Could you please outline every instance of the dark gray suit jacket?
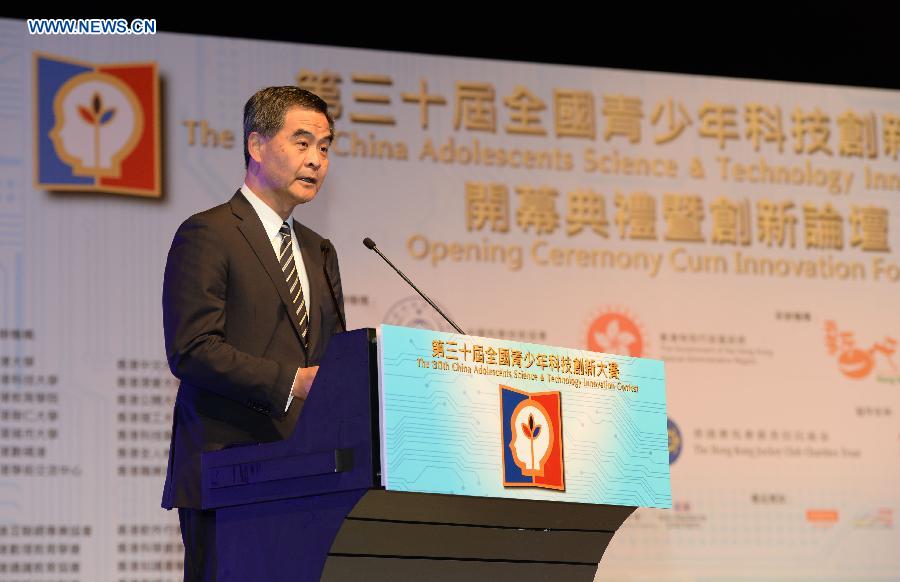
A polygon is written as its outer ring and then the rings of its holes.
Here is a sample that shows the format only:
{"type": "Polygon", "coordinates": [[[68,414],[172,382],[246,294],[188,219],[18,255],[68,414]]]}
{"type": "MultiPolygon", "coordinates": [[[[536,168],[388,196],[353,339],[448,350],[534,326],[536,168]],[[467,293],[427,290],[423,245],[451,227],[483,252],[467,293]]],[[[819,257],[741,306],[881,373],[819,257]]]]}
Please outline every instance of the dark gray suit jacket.
{"type": "Polygon", "coordinates": [[[293,224],[309,280],[311,310],[309,314],[308,348],[303,348],[297,319],[290,316],[291,302],[287,285],[261,221],[240,190],[228,202],[190,217],[178,228],[168,255],[163,286],[163,319],[167,357],[172,373],[181,380],[174,409],[170,451],[162,507],[200,508],[200,453],[238,443],[275,441],[291,435],[304,401],[295,398],[286,415],[284,410],[298,366],[317,366],[332,335],[342,329],[325,277],[326,270],[337,297],[338,308],[343,315],[343,299],[337,258],[333,248],[324,256],[321,247],[322,237],[295,220],[293,224]]]}

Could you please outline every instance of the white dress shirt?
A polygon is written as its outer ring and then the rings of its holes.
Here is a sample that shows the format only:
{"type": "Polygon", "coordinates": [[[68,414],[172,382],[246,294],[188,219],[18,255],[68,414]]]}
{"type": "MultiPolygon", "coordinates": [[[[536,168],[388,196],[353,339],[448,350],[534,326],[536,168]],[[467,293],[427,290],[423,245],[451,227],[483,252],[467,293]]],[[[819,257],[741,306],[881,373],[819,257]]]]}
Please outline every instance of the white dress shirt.
{"type": "MultiPolygon", "coordinates": [[[[241,187],[241,191],[250,203],[263,224],[266,233],[272,245],[276,260],[281,246],[282,238],[280,232],[281,227],[284,221],[278,214],[263,201],[244,183],[241,187]]],[[[311,313],[311,306],[308,277],[300,250],[298,239],[294,236],[293,223],[293,216],[288,216],[287,221],[291,231],[292,251],[305,302],[307,313],[311,313]]],[[[290,394],[286,404],[285,411],[289,408],[294,394],[290,394]]],[[[299,367],[294,379],[299,372],[299,367]]]]}

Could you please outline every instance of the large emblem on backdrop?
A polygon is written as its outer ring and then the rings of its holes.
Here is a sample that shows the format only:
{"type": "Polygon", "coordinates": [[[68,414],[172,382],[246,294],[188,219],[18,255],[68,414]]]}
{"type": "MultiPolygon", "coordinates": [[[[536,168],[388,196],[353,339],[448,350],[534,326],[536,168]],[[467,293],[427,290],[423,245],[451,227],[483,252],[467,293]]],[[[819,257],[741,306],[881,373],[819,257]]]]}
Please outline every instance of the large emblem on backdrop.
{"type": "Polygon", "coordinates": [[[156,63],[96,64],[82,63],[49,55],[34,54],[36,116],[35,125],[35,187],[53,190],[88,192],[105,192],[158,198],[161,194],[159,84],[156,63]]]}

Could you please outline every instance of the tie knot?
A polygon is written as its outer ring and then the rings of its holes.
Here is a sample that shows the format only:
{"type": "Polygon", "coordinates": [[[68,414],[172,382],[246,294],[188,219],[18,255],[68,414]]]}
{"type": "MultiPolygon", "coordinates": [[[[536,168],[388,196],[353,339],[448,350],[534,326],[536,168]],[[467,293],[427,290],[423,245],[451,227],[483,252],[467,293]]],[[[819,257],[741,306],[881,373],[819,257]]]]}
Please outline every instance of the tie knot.
{"type": "Polygon", "coordinates": [[[287,222],[288,221],[284,221],[279,231],[282,235],[289,236],[290,236],[290,228],[287,222]]]}

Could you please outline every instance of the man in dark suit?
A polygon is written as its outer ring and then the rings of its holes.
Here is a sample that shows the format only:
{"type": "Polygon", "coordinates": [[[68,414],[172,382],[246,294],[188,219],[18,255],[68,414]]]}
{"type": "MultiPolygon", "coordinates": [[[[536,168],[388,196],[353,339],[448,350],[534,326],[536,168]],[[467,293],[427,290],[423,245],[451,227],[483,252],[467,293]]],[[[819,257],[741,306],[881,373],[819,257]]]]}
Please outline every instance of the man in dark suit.
{"type": "Polygon", "coordinates": [[[321,236],[291,218],[294,207],[314,199],[328,172],[328,150],[334,138],[333,120],[323,99],[297,87],[268,87],[251,96],[244,108],[245,183],[228,202],[190,217],[177,230],[168,256],[163,287],[163,318],[167,356],[172,373],[181,380],[175,404],[171,445],[162,505],[168,509],[178,506],[185,551],[185,580],[215,580],[215,512],[200,510],[200,453],[239,443],[275,441],[291,435],[329,339],[343,328],[343,299],[336,253],[321,236]]]}

